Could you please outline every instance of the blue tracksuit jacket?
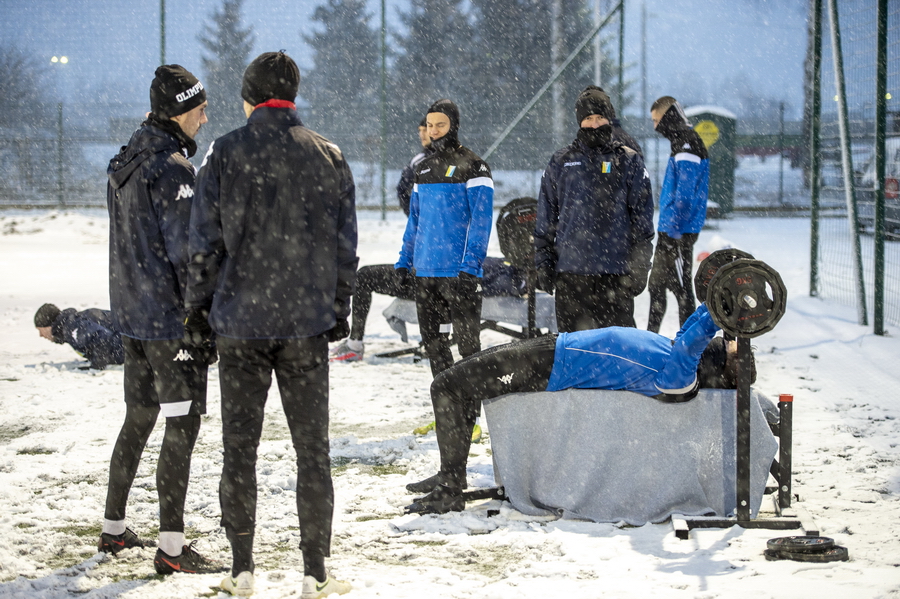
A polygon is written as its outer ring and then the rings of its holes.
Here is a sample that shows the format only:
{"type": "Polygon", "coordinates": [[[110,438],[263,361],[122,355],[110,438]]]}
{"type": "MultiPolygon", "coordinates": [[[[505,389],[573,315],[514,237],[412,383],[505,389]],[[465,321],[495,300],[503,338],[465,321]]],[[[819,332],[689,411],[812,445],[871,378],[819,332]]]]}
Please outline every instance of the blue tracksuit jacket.
{"type": "Polygon", "coordinates": [[[556,391],[570,388],[589,389],[628,390],[652,397],[661,394],[681,395],[691,392],[698,383],[697,369],[702,353],[719,329],[714,323],[703,303],[685,323],[673,341],[659,334],[633,328],[615,327],[559,334],[556,344],[555,356],[547,391],[556,391]]]}
{"type": "Polygon", "coordinates": [[[674,105],[663,117],[657,130],[668,138],[671,144],[671,153],[660,192],[659,207],[659,218],[657,230],[678,240],[685,233],[699,233],[705,221],[709,184],[709,163],[707,149],[698,134],[679,117],[674,105]]]}
{"type": "Polygon", "coordinates": [[[415,183],[410,200],[410,212],[399,258],[394,268],[415,268],[417,277],[457,277],[461,271],[481,278],[491,229],[493,204],[493,183],[489,166],[470,150],[459,144],[427,155],[415,168],[415,183]]]}

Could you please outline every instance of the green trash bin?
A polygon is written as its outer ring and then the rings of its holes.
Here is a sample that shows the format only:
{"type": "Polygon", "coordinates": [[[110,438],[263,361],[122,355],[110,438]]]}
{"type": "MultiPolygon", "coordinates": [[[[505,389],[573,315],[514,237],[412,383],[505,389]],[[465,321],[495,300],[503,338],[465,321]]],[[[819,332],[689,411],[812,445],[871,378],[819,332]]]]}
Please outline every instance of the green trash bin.
{"type": "Polygon", "coordinates": [[[724,108],[712,106],[696,106],[685,110],[685,113],[704,142],[708,151],[710,164],[709,202],[714,204],[709,206],[708,215],[723,215],[731,213],[734,208],[734,172],[737,165],[736,158],[736,115],[724,108]]]}

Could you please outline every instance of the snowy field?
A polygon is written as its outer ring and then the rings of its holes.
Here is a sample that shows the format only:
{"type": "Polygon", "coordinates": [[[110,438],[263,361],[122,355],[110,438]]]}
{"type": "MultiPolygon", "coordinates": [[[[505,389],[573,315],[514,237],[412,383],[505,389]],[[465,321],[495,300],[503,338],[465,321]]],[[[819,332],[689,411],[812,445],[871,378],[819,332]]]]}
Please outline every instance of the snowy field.
{"type": "MultiPolygon", "coordinates": [[[[347,598],[572,599],[615,598],[900,598],[900,339],[876,336],[857,324],[854,309],[808,297],[808,223],[804,220],[737,217],[701,234],[696,250],[714,249],[727,241],[779,269],[789,291],[787,314],[773,332],[755,339],[759,372],[756,388],[772,397],[785,392],[794,394],[794,491],[823,533],[849,549],[850,561],[827,564],[765,561],[766,540],[792,532],[733,529],[693,530],[689,540],[677,540],[669,523],[635,526],[528,518],[497,502],[470,503],[466,512],[403,518],[401,509],[412,500],[404,485],[434,473],[439,462],[434,433],[417,439],[411,429],[432,420],[428,388],[431,378],[427,363],[374,358],[375,353],[405,346],[380,315],[389,298],[376,296],[369,320],[365,362],[332,366],[331,429],[336,503],[331,570],[355,586],[347,598]]],[[[84,363],[68,346],[55,346],[38,337],[32,321],[35,309],[48,300],[64,308],[107,307],[107,218],[104,210],[0,212],[0,597],[166,598],[225,597],[213,589],[220,575],[157,577],[152,566],[153,549],[125,551],[117,559],[96,553],[110,452],[123,417],[122,366],[101,371],[79,370],[84,363]]],[[[256,552],[258,597],[298,597],[302,573],[294,499],[296,484],[290,441],[273,388],[259,461],[260,500],[256,552]]],[[[187,506],[188,538],[197,538],[200,552],[229,562],[228,544],[219,523],[217,488],[221,465],[218,370],[210,371],[209,407],[194,457],[187,506]]],[[[161,423],[151,438],[129,501],[129,524],[147,538],[156,536],[157,510],[154,467],[162,436],[161,423]]],[[[381,223],[376,213],[360,213],[360,253],[362,265],[395,261],[403,226],[399,213],[381,223]]],[[[468,470],[470,486],[488,486],[493,482],[489,440],[473,447],[468,470]]],[[[677,326],[672,300],[662,333],[673,335],[677,326]]],[[[646,325],[647,294],[638,298],[638,326],[646,325]]],[[[484,346],[504,342],[503,335],[485,332],[484,346]]],[[[500,255],[495,239],[490,254],[500,255]]]]}

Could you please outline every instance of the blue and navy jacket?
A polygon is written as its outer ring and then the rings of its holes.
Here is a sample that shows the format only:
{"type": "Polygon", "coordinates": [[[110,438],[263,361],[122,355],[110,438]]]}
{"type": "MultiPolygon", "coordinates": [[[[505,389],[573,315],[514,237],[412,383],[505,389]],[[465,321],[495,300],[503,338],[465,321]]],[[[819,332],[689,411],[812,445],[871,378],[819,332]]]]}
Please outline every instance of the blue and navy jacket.
{"type": "Polygon", "coordinates": [[[481,278],[491,229],[493,205],[493,183],[490,169],[487,164],[470,150],[457,142],[448,144],[425,157],[415,168],[415,183],[410,201],[410,212],[399,258],[394,268],[415,268],[417,277],[457,277],[462,271],[481,278]]]}
{"type": "Polygon", "coordinates": [[[627,390],[653,397],[667,396],[669,401],[683,401],[694,396],[699,387],[697,368],[704,350],[719,329],[713,322],[705,304],[701,304],[676,335],[674,341],[653,332],[627,327],[614,327],[559,334],[556,344],[555,356],[547,391],[556,391],[570,388],[591,389],[627,390]]]}
{"type": "Polygon", "coordinates": [[[641,155],[614,139],[606,145],[592,149],[578,139],[554,154],[543,174],[538,202],[537,224],[534,235],[536,267],[581,275],[624,275],[648,270],[654,232],[653,223],[653,204],[649,177],[641,155]]]}
{"type": "Polygon", "coordinates": [[[184,146],[172,133],[163,130],[148,120],[133,135],[129,142],[109,163],[107,201],[110,219],[109,250],[109,285],[111,312],[115,330],[129,337],[145,340],[167,340],[183,338],[184,300],[187,277],[188,247],[188,232],[194,191],[195,169],[188,160],[184,146]]]}
{"type": "Polygon", "coordinates": [[[705,221],[709,186],[709,163],[707,150],[701,138],[688,124],[677,102],[666,111],[657,127],[657,132],[666,137],[671,143],[671,151],[660,193],[658,230],[677,240],[685,233],[699,233],[705,221]]]}
{"type": "Polygon", "coordinates": [[[80,355],[89,360],[91,368],[102,369],[109,364],[124,364],[124,350],[120,334],[112,330],[113,325],[110,312],[95,308],[78,312],[73,307],[62,311],[51,325],[51,332],[54,343],[67,343],[80,355]]]}

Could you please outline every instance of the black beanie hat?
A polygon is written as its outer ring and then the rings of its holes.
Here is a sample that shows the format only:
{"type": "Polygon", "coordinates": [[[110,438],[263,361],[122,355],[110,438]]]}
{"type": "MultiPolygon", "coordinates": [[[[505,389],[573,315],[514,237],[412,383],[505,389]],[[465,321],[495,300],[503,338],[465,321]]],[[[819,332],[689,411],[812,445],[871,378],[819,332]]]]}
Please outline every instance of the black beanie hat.
{"type": "Polygon", "coordinates": [[[577,121],[580,127],[581,122],[589,116],[596,114],[608,119],[615,118],[615,112],[609,97],[602,89],[594,85],[590,85],[581,92],[578,97],[575,104],[575,112],[577,121]]]}
{"type": "Polygon", "coordinates": [[[433,103],[429,108],[427,113],[441,113],[446,115],[450,120],[450,126],[449,133],[454,134],[458,132],[459,128],[460,115],[459,110],[455,103],[448,99],[440,99],[433,103]]]}
{"type": "Polygon", "coordinates": [[[284,51],[263,53],[253,60],[244,72],[241,93],[241,97],[254,107],[271,99],[283,100],[293,102],[298,94],[300,78],[299,70],[295,62],[284,51]]]}
{"type": "Polygon", "coordinates": [[[35,327],[40,327],[40,328],[52,326],[53,323],[61,312],[59,308],[53,304],[46,303],[40,307],[35,314],[34,319],[35,327]]]}
{"type": "MultiPolygon", "coordinates": [[[[712,339],[702,354],[697,371],[700,388],[736,389],[737,384],[736,359],[729,365],[727,359],[727,342],[723,337],[717,336],[712,339]]],[[[751,350],[749,359],[751,385],[756,379],[756,371],[755,358],[751,350]]]]}
{"type": "Polygon", "coordinates": [[[171,65],[163,65],[157,68],[150,89],[150,96],[151,112],[161,118],[166,119],[183,114],[206,102],[206,92],[201,82],[181,65],[173,64],[171,65]]]}

